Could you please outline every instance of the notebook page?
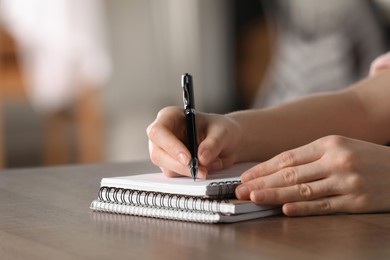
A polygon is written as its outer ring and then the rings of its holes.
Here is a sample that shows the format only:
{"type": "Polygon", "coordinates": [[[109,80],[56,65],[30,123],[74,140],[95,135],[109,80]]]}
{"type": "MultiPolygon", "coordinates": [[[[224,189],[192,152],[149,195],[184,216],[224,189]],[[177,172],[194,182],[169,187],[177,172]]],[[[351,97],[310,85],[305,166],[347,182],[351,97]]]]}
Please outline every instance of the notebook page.
{"type": "Polygon", "coordinates": [[[215,195],[214,193],[220,192],[220,187],[215,183],[222,183],[226,182],[231,183],[240,181],[240,177],[243,172],[255,164],[253,163],[243,163],[234,165],[230,168],[210,173],[207,180],[198,179],[194,181],[189,177],[181,177],[169,178],[161,173],[152,173],[136,175],[126,176],[107,178],[103,178],[101,182],[101,186],[105,186],[112,187],[130,189],[148,191],[197,196],[210,196],[215,195]]]}

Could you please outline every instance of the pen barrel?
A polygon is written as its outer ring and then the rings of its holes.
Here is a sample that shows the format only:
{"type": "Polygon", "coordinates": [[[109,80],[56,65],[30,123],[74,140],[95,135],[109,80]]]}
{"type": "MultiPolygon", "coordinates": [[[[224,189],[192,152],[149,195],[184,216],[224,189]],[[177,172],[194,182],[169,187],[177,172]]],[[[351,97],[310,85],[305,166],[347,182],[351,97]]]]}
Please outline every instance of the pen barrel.
{"type": "Polygon", "coordinates": [[[192,158],[197,158],[198,149],[197,138],[197,131],[196,126],[195,113],[194,109],[187,109],[185,110],[186,116],[187,134],[188,138],[187,143],[188,148],[191,153],[192,158]]]}
{"type": "MultiPolygon", "coordinates": [[[[189,150],[193,159],[197,162],[198,145],[197,142],[197,133],[195,115],[195,106],[193,89],[193,85],[192,76],[187,73],[182,75],[183,98],[184,108],[186,120],[187,130],[187,147],[189,150]]],[[[197,163],[193,162],[196,164],[195,168],[197,168],[197,163]]]]}

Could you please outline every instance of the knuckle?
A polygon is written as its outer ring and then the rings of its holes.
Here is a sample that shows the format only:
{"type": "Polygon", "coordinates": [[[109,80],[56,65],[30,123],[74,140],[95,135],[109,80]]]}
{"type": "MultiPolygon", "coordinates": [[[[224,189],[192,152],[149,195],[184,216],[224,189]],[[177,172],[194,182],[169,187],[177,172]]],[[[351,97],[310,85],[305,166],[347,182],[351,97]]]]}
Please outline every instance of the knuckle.
{"type": "Polygon", "coordinates": [[[152,123],[148,125],[146,129],[146,133],[149,137],[149,133],[153,123],[152,123]]]}
{"type": "Polygon", "coordinates": [[[256,179],[255,180],[250,182],[249,185],[250,183],[250,190],[259,190],[265,188],[266,185],[264,180],[260,178],[256,179]]]}
{"type": "Polygon", "coordinates": [[[346,178],[346,182],[348,186],[349,186],[351,190],[362,190],[366,182],[364,180],[360,175],[354,174],[346,178]]]}
{"type": "Polygon", "coordinates": [[[279,165],[282,169],[283,168],[287,166],[294,165],[294,164],[296,160],[294,155],[292,151],[284,151],[286,152],[282,152],[279,157],[279,165]]]}
{"type": "Polygon", "coordinates": [[[358,161],[359,163],[359,152],[351,149],[349,143],[349,139],[341,136],[333,135],[335,136],[330,136],[326,137],[325,147],[334,151],[331,156],[332,160],[332,164],[337,168],[335,169],[344,170],[354,170],[357,166],[358,161]]]}
{"type": "Polygon", "coordinates": [[[353,170],[355,167],[355,161],[356,163],[359,159],[357,154],[352,151],[347,149],[344,149],[338,153],[338,156],[336,160],[336,165],[340,168],[346,170],[353,170]]]}
{"type": "Polygon", "coordinates": [[[147,130],[147,135],[150,140],[155,140],[157,138],[160,131],[159,131],[158,127],[154,121],[153,123],[148,126],[146,132],[147,130]]]}
{"type": "Polygon", "coordinates": [[[182,108],[173,106],[169,106],[160,110],[157,115],[156,120],[162,120],[164,121],[168,119],[171,120],[180,120],[185,118],[184,113],[182,108]]]}
{"type": "Polygon", "coordinates": [[[157,114],[157,118],[161,118],[159,117],[164,116],[167,114],[176,113],[176,112],[178,109],[177,107],[169,106],[167,107],[165,107],[160,110],[157,114]]]}
{"type": "Polygon", "coordinates": [[[344,142],[344,138],[342,136],[336,135],[331,135],[324,137],[324,139],[323,139],[325,143],[328,147],[337,147],[341,146],[344,142]]]}
{"type": "Polygon", "coordinates": [[[328,136],[327,136],[322,139],[326,147],[331,148],[337,148],[341,147],[345,145],[348,139],[342,136],[336,135],[330,135],[328,136]]]}
{"type": "Polygon", "coordinates": [[[282,173],[283,181],[284,179],[285,184],[289,185],[296,184],[298,180],[298,174],[296,168],[290,167],[291,168],[286,168],[282,173]]]}
{"type": "Polygon", "coordinates": [[[319,209],[322,214],[326,214],[331,212],[332,210],[331,204],[329,200],[325,199],[319,201],[319,209]]]}
{"type": "Polygon", "coordinates": [[[300,197],[304,200],[310,200],[313,196],[313,192],[311,188],[308,184],[299,184],[298,186],[298,190],[300,197]]]}

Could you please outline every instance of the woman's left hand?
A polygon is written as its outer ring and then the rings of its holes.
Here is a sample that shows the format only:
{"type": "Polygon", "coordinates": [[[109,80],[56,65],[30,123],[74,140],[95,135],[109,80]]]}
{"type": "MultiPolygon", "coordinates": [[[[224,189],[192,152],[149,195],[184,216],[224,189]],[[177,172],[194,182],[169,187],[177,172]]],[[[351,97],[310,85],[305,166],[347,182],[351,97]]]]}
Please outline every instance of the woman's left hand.
{"type": "Polygon", "coordinates": [[[265,162],[259,164],[242,174],[242,184],[236,189],[236,194],[239,199],[249,199],[258,204],[283,205],[283,213],[289,216],[318,215],[334,213],[357,213],[390,211],[390,148],[384,146],[339,136],[327,136],[304,146],[284,152],[265,162]]]}

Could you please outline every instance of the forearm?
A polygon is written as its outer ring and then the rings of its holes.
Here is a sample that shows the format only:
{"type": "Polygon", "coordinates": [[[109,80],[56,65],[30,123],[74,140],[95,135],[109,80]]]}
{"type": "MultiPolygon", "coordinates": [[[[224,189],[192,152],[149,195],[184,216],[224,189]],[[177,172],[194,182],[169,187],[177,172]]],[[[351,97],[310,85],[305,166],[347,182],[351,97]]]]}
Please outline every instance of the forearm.
{"type": "Polygon", "coordinates": [[[387,72],[360,82],[343,91],[313,96],[270,109],[241,111],[229,114],[241,127],[243,134],[242,145],[238,152],[238,161],[259,160],[265,160],[285,150],[306,144],[314,140],[327,135],[336,134],[383,144],[390,140],[390,116],[390,73],[387,72]]]}

